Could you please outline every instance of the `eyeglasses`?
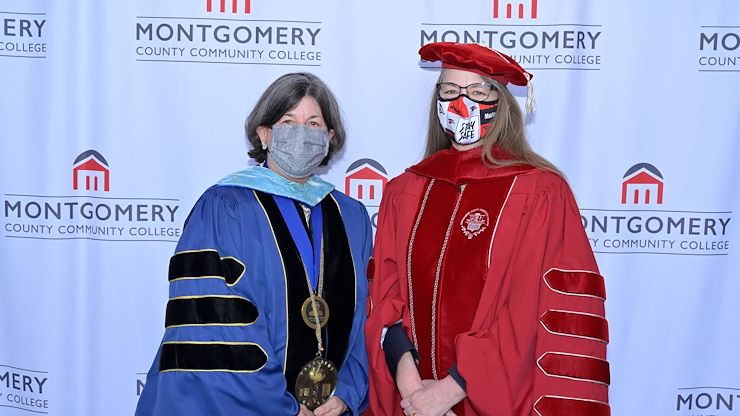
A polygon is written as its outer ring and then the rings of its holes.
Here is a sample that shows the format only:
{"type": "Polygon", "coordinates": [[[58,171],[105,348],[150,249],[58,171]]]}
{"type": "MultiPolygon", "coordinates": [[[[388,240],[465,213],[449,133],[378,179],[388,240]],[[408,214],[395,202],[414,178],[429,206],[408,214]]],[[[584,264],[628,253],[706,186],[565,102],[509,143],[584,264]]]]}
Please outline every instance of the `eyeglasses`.
{"type": "Polygon", "coordinates": [[[473,101],[479,103],[484,102],[489,98],[491,91],[495,89],[494,85],[486,83],[474,83],[463,87],[454,83],[448,82],[442,82],[437,84],[437,89],[440,100],[447,101],[457,99],[461,94],[473,101]],[[466,92],[466,94],[462,94],[463,88],[466,92]]]}

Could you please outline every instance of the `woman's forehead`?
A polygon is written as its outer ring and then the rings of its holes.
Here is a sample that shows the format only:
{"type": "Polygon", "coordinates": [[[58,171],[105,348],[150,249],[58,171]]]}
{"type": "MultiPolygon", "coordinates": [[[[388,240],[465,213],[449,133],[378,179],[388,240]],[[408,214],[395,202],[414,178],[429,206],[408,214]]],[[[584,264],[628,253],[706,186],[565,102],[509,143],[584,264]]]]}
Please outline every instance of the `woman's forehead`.
{"type": "Polygon", "coordinates": [[[468,71],[456,69],[444,69],[442,73],[441,82],[451,82],[462,86],[467,85],[474,83],[478,83],[483,82],[483,78],[478,74],[468,71]]]}
{"type": "Polygon", "coordinates": [[[320,106],[315,98],[309,95],[306,95],[292,108],[287,111],[286,114],[291,113],[300,112],[305,113],[309,113],[321,115],[321,110],[320,106]]]}

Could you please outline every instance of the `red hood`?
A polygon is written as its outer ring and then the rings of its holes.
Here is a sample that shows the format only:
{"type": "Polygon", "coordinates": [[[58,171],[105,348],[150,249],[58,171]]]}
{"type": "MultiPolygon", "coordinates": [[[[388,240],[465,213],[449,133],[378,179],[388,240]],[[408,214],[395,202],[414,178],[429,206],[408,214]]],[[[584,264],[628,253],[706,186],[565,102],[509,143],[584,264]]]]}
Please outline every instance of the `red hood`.
{"type": "MultiPolygon", "coordinates": [[[[439,179],[457,185],[464,183],[484,181],[507,176],[515,175],[534,170],[532,166],[523,164],[519,165],[492,168],[483,163],[482,159],[483,145],[466,151],[459,151],[452,147],[448,149],[439,151],[415,165],[406,170],[422,176],[439,179]]],[[[497,160],[509,160],[514,159],[509,153],[495,146],[492,153],[497,160]]]]}

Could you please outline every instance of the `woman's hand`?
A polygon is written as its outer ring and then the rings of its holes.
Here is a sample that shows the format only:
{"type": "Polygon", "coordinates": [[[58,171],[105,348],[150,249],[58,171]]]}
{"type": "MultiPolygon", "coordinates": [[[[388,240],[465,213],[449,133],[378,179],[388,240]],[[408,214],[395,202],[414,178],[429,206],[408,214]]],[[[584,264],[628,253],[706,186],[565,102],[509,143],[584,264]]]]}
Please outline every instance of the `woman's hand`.
{"type": "Polygon", "coordinates": [[[328,401],[320,406],[314,410],[313,415],[318,416],[337,416],[342,414],[347,410],[347,406],[343,400],[335,396],[333,396],[328,399],[328,401]]]}
{"type": "Polygon", "coordinates": [[[305,406],[306,405],[301,404],[300,407],[300,411],[298,415],[299,416],[314,416],[314,413],[305,406]]]}
{"type": "Polygon", "coordinates": [[[397,387],[402,398],[405,398],[414,392],[424,387],[417,368],[411,353],[410,352],[406,352],[399,361],[396,372],[396,381],[397,387]]]}
{"type": "Polygon", "coordinates": [[[423,388],[412,393],[401,401],[401,405],[406,415],[423,416],[438,416],[454,414],[450,409],[455,405],[466,397],[466,393],[455,380],[448,376],[441,380],[423,380],[423,388]]]}

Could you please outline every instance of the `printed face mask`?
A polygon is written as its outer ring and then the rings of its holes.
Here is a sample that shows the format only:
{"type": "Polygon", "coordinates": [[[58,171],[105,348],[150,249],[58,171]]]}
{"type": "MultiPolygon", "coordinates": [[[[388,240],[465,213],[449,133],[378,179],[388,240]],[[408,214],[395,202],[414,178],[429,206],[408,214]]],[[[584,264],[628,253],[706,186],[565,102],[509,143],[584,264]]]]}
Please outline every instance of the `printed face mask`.
{"type": "Polygon", "coordinates": [[[484,103],[477,103],[462,95],[455,99],[450,101],[437,100],[437,114],[441,125],[448,137],[461,145],[466,145],[478,142],[487,132],[490,127],[498,105],[498,100],[484,103]]]}
{"type": "Polygon", "coordinates": [[[328,153],[329,147],[328,131],[315,128],[310,128],[303,125],[274,125],[272,129],[272,142],[269,150],[272,162],[288,176],[295,179],[306,178],[317,168],[328,153]]]}

